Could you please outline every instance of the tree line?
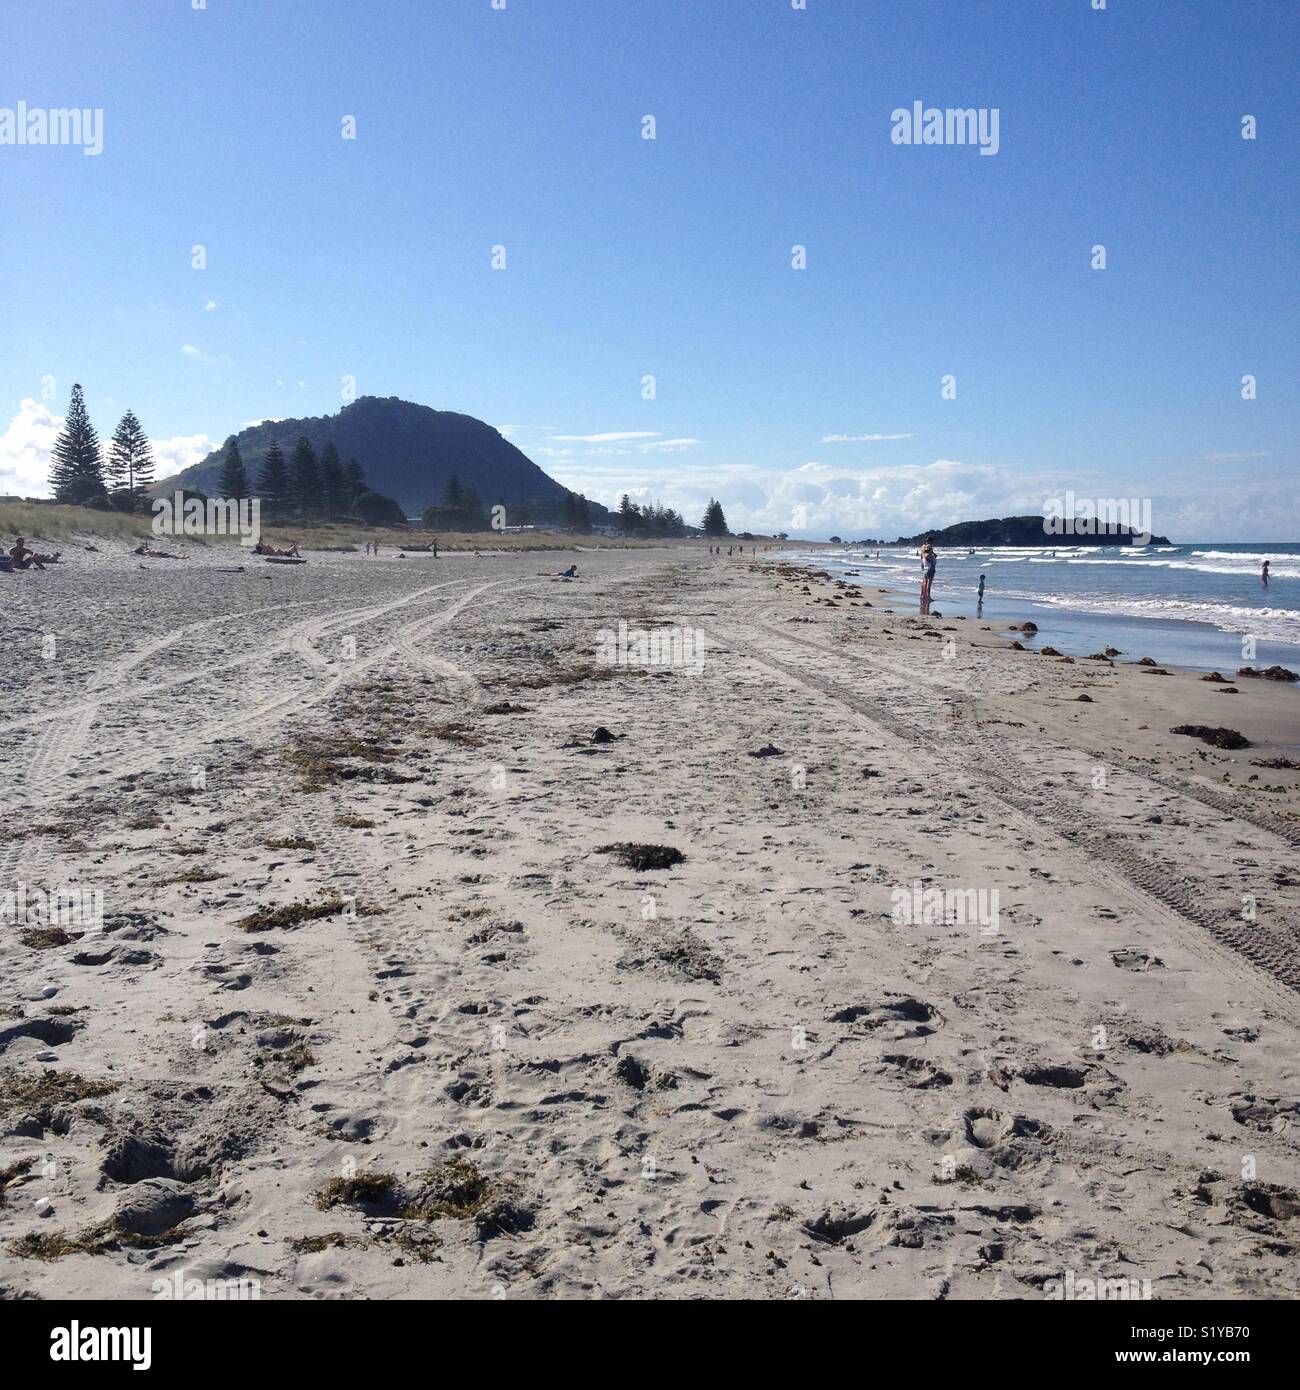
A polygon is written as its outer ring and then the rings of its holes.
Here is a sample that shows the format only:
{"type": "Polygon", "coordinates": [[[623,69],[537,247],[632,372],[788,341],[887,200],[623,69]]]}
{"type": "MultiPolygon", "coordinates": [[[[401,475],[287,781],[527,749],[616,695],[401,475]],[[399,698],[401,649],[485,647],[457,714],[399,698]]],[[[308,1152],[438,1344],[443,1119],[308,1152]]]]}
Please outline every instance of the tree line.
{"type": "Polygon", "coordinates": [[[592,530],[593,520],[590,502],[582,495],[566,491],[563,502],[521,500],[509,504],[501,497],[490,507],[486,506],[474,485],[464,485],[454,473],[448,481],[441,501],[425,509],[420,520],[424,528],[433,531],[479,531],[493,529],[494,512],[506,526],[527,526],[540,521],[562,522],[569,531],[586,534],[592,530]]]}
{"type": "MultiPolygon", "coordinates": [[[[641,506],[631,501],[628,495],[623,494],[618,510],[619,524],[625,535],[650,538],[657,537],[681,537],[689,534],[691,529],[679,512],[656,503],[641,506]]],[[[728,534],[728,526],[720,503],[711,498],[698,527],[708,536],[720,537],[728,534]]]]}
{"type": "Polygon", "coordinates": [[[308,437],[300,436],[287,460],[278,440],[273,437],[254,483],[245,464],[235,436],[227,441],[218,480],[219,495],[229,498],[259,496],[264,513],[273,521],[297,521],[303,523],[353,516],[369,524],[402,524],[406,519],[399,503],[370,489],[363,469],[354,456],[345,463],[333,441],[326,442],[318,456],[308,437]]]}

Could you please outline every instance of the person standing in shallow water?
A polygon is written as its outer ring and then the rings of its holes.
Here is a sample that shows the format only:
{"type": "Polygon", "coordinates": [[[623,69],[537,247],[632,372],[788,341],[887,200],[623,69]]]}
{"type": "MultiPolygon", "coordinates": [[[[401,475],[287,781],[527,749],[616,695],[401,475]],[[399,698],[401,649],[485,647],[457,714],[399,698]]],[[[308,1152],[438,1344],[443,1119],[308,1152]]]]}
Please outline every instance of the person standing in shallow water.
{"type": "Polygon", "coordinates": [[[937,556],[931,541],[928,537],[920,548],[919,553],[922,565],[922,575],[920,613],[927,616],[930,608],[932,585],[937,565],[937,556]]]}
{"type": "Polygon", "coordinates": [[[1269,577],[1270,561],[1266,558],[1262,563],[1260,579],[1263,587],[1267,588],[1269,584],[1269,577]]]}
{"type": "Polygon", "coordinates": [[[982,613],[982,606],[984,599],[986,580],[985,575],[980,574],[977,593],[977,617],[982,613]]]}

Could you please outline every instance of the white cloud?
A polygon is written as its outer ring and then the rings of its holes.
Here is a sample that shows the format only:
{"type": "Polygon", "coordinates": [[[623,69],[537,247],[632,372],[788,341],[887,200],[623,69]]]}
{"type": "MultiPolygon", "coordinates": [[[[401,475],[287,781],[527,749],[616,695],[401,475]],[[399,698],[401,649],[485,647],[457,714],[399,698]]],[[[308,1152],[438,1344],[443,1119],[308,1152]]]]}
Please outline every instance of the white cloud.
{"type": "Polygon", "coordinates": [[[212,354],[189,342],[183,344],[179,350],[181,356],[190,360],[210,365],[225,365],[230,363],[231,359],[225,354],[212,354]]]}
{"type": "Polygon", "coordinates": [[[203,459],[215,447],[215,443],[206,433],[187,436],[174,436],[170,438],[151,440],[156,463],[155,476],[160,481],[203,459]]]}
{"type": "Polygon", "coordinates": [[[941,459],[924,464],[856,468],[813,461],[783,469],[744,463],[717,464],[694,458],[658,457],[635,451],[627,458],[593,459],[586,455],[549,464],[548,469],[562,484],[614,509],[625,491],[636,503],[662,502],[698,524],[710,496],[721,500],[731,528],[769,534],[784,531],[795,537],[893,538],[962,521],[1016,515],[1041,515],[1046,501],[1071,489],[1078,495],[1151,496],[1154,530],[1175,540],[1285,539],[1288,513],[1278,510],[1276,487],[1263,478],[1252,492],[1229,480],[1199,487],[1193,504],[1177,483],[1129,475],[1119,482],[1088,469],[1038,471],[941,459]]]}
{"type": "Polygon", "coordinates": [[[889,537],[969,519],[1040,511],[1045,493],[1034,478],[1016,477],[1005,470],[940,459],[928,464],[865,469],[844,468],[813,461],[784,470],[741,464],[718,465],[638,456],[635,462],[589,463],[566,460],[553,469],[561,482],[612,508],[625,491],[637,502],[660,501],[697,522],[710,496],[721,499],[732,529],[820,537],[834,533],[857,537],[889,537]]]}
{"type": "Polygon", "coordinates": [[[642,452],[681,452],[693,446],[700,444],[701,440],[694,438],[682,437],[656,440],[639,446],[642,452]]]}
{"type": "Polygon", "coordinates": [[[906,440],[914,437],[913,433],[899,433],[887,434],[877,433],[873,434],[847,435],[843,434],[823,436],[820,442],[824,444],[832,443],[878,442],[906,440]]]}
{"type": "Polygon", "coordinates": [[[21,401],[19,411],[0,438],[0,493],[24,496],[48,496],[49,452],[63,421],[46,406],[29,397],[21,401]]]}
{"type": "Polygon", "coordinates": [[[576,434],[559,434],[551,436],[555,440],[561,442],[590,443],[596,444],[643,439],[659,438],[659,432],[641,431],[616,431],[610,432],[584,435],[576,434]]]}
{"type": "Polygon", "coordinates": [[[218,308],[218,304],[215,300],[210,299],[206,300],[204,305],[205,311],[210,312],[214,311],[218,308]]]}

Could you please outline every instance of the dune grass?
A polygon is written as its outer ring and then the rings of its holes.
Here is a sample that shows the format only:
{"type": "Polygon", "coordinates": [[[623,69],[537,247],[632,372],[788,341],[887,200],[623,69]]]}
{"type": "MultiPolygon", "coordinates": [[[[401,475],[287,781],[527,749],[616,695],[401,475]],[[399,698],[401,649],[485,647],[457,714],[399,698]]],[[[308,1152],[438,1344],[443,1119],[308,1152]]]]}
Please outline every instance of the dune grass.
{"type": "MultiPolygon", "coordinates": [[[[394,554],[403,547],[426,547],[436,536],[440,552],[499,551],[558,551],[610,549],[657,549],[700,546],[707,543],[704,537],[677,539],[627,539],[563,532],[508,534],[493,532],[461,533],[426,532],[419,527],[369,527],[351,522],[304,525],[265,524],[261,538],[280,549],[296,543],[303,551],[358,550],[368,541],[378,541],[382,553],[394,554]]],[[[0,539],[22,534],[29,542],[106,541],[134,542],[154,538],[150,513],[131,514],[43,502],[14,500],[0,502],[0,539]]],[[[238,536],[184,537],[156,537],[172,547],[188,544],[239,547],[238,536]]]]}
{"type": "Polygon", "coordinates": [[[0,502],[0,537],[6,538],[19,534],[29,541],[64,541],[76,534],[111,540],[139,540],[151,536],[150,515],[103,511],[89,508],[25,502],[0,502]]]}

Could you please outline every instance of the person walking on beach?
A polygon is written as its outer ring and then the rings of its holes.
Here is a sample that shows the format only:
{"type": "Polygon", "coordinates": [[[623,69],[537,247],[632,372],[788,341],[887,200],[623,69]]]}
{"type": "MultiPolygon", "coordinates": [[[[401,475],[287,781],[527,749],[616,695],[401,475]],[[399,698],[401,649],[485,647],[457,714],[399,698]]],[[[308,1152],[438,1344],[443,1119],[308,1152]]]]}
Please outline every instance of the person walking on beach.
{"type": "Polygon", "coordinates": [[[930,606],[932,585],[937,565],[937,556],[931,541],[928,537],[920,548],[919,553],[922,565],[922,578],[920,611],[922,615],[928,615],[930,606]]]}

